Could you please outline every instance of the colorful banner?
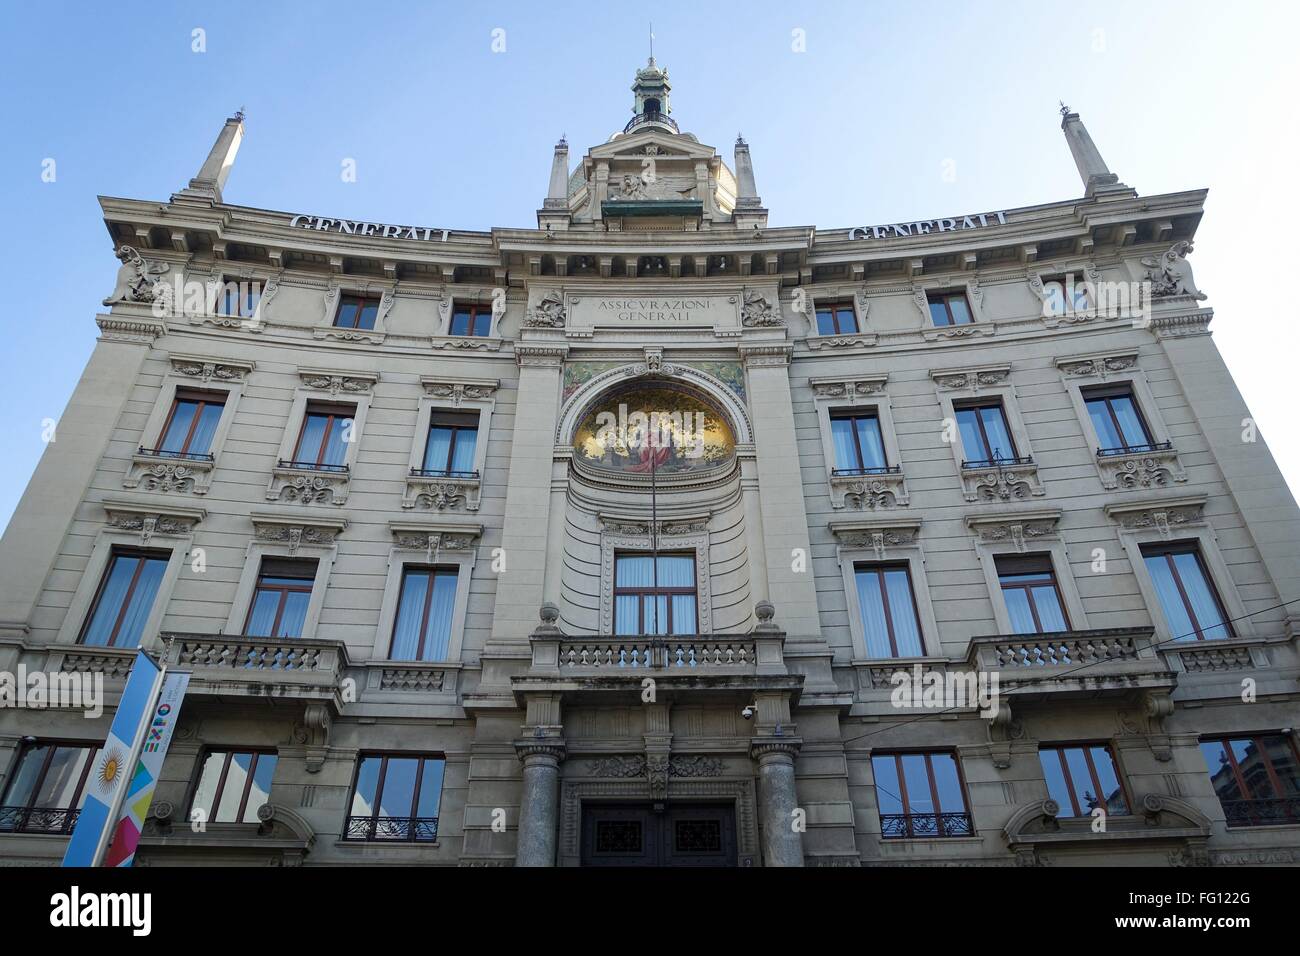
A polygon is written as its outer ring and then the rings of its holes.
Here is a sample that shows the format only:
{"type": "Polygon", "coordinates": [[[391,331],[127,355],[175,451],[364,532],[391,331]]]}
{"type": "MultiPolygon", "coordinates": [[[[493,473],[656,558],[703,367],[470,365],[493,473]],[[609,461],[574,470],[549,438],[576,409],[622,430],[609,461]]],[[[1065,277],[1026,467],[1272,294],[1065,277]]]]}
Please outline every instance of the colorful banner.
{"type": "Polygon", "coordinates": [[[94,866],[109,827],[116,821],[112,819],[128,780],[128,768],[143,743],[149,717],[153,712],[162,672],[150,657],[141,651],[137,655],[117,709],[106,741],[96,755],[86,785],[85,798],[63,860],[63,866],[94,866]]]}
{"type": "Polygon", "coordinates": [[[168,672],[165,676],[157,704],[154,708],[135,770],[128,784],[118,823],[104,862],[105,866],[131,866],[161,770],[179,715],[190,677],[190,672],[168,672]]]}

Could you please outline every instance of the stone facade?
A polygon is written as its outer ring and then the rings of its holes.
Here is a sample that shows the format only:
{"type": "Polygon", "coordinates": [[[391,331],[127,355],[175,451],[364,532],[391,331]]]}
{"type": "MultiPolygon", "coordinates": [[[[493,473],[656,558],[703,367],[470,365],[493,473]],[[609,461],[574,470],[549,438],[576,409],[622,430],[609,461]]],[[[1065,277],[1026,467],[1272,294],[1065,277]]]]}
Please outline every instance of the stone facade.
{"type": "MultiPolygon", "coordinates": [[[[104,674],[110,708],[94,721],[74,709],[0,710],[0,788],[11,785],[25,741],[102,741],[134,651],[80,643],[114,547],[150,547],[168,555],[142,644],[194,673],[137,865],[298,864],[577,865],[589,856],[591,808],[723,807],[728,862],[740,865],[1238,864],[1300,862],[1300,825],[1229,827],[1198,745],[1206,737],[1296,734],[1300,617],[1300,513],[1209,336],[1212,316],[1186,265],[1206,192],[1139,196],[1108,170],[1075,113],[1062,122],[1086,197],[975,217],[852,229],[768,226],[747,144],[737,141],[732,166],[669,118],[667,75],[652,62],[638,73],[635,119],[570,169],[567,143],[558,144],[537,228],[474,232],[341,221],[228,205],[221,194],[244,127],[230,119],[197,178],[168,202],[101,200],[121,272],[100,316],[97,346],[0,546],[0,668],[104,674]],[[722,460],[679,473],[607,472],[580,459],[574,439],[591,409],[634,388],[672,388],[712,408],[731,433],[722,460]],[[349,840],[347,824],[359,757],[383,752],[444,759],[435,840],[349,840]],[[901,839],[884,834],[872,755],[931,750],[956,755],[968,820],[959,836],[901,839]],[[654,549],[695,557],[697,628],[668,638],[614,636],[614,557],[654,549]],[[1174,642],[1141,548],[1167,541],[1194,542],[1233,627],[1229,639],[1174,642]],[[1084,741],[1110,746],[1128,803],[1101,832],[1050,801],[1039,746],[1084,741]],[[275,751],[278,763],[259,822],[187,823],[202,756],[213,748],[275,751]],[[446,651],[438,660],[389,659],[404,567],[449,567],[457,583],[446,651]],[[858,561],[908,568],[923,652],[893,660],[870,656],[855,578],[858,561]],[[300,636],[280,639],[244,635],[260,562],[289,556],[318,562],[300,636]],[[1071,628],[1048,636],[1015,634],[999,587],[998,556],[1048,557],[1071,628]],[[155,452],[175,395],[189,389],[226,393],[208,459],[182,461],[155,452]],[[891,704],[896,672],[1000,680],[1001,704],[990,717],[971,704],[910,711],[891,704]],[[1084,395],[1114,384],[1130,388],[1150,429],[1150,447],[1101,456],[1084,395]],[[344,466],[322,471],[295,459],[305,411],[311,402],[352,408],[344,466]],[[831,420],[848,408],[876,414],[889,468],[861,475],[837,470],[831,420]],[[952,434],[956,412],[972,401],[1000,399],[1017,454],[981,463],[952,434]],[[477,417],[475,467],[452,474],[423,474],[424,437],[437,414],[477,417]],[[1067,275],[1152,294],[1117,310],[1048,308],[1052,280],[1067,275]],[[252,282],[261,292],[250,316],[184,301],[184,283],[252,282]],[[936,326],[929,303],[960,293],[974,322],[936,326]],[[373,326],[339,326],[341,299],[372,296],[373,326]],[[833,304],[852,314],[851,326],[819,331],[816,311],[833,304]],[[457,334],[454,317],[466,305],[482,313],[485,334],[457,334]]],[[[0,859],[23,863],[57,862],[65,835],[0,832],[0,859]]]]}

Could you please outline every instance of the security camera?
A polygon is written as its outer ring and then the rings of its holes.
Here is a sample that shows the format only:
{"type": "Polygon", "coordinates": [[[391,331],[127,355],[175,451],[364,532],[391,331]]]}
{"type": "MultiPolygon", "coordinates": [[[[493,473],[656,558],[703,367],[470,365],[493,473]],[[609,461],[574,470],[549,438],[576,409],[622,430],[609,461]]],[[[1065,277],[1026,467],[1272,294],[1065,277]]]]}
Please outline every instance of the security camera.
{"type": "Polygon", "coordinates": [[[755,705],[749,704],[742,708],[741,715],[744,719],[749,720],[755,716],[757,709],[755,705]]]}

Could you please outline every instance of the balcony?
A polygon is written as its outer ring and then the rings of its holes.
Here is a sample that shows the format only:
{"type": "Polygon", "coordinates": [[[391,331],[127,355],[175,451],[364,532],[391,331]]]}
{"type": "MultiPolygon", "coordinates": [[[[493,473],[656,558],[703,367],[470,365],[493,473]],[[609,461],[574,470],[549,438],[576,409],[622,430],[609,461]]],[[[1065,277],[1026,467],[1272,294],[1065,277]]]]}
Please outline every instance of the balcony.
{"type": "Polygon", "coordinates": [[[650,111],[636,114],[625,126],[623,132],[627,134],[643,126],[658,125],[666,127],[674,133],[679,133],[678,124],[666,113],[655,111],[650,111]]]}
{"type": "Polygon", "coordinates": [[[968,502],[983,501],[995,501],[1008,502],[1042,495],[1046,493],[1038,474],[1038,467],[1032,457],[996,457],[991,459],[961,461],[960,473],[964,497],[968,502]]]}
{"type": "Polygon", "coordinates": [[[1103,486],[1108,490],[1136,490],[1165,487],[1186,481],[1186,473],[1180,462],[1178,454],[1170,441],[1130,446],[1125,446],[1096,449],[1096,461],[1103,486]]]}
{"type": "Polygon", "coordinates": [[[164,632],[160,636],[165,646],[164,661],[168,666],[192,670],[190,693],[240,697],[274,696],[324,702],[336,702],[342,677],[348,664],[346,649],[342,643],[322,640],[257,638],[240,635],[222,635],[164,632]]]}
{"type": "Polygon", "coordinates": [[[132,457],[126,476],[123,480],[123,487],[147,491],[187,493],[198,495],[206,494],[211,484],[215,463],[213,454],[184,453],[158,449],[146,449],[141,445],[132,457]]]}
{"type": "Polygon", "coordinates": [[[402,509],[423,509],[440,511],[459,510],[476,511],[479,507],[481,496],[481,477],[478,471],[461,471],[442,469],[410,468],[406,483],[406,488],[402,501],[402,509]]]}
{"type": "Polygon", "coordinates": [[[272,477],[266,493],[266,500],[305,504],[326,503],[341,505],[346,501],[349,488],[350,471],[348,465],[331,465],[280,459],[272,470],[272,477]]]}
{"type": "Polygon", "coordinates": [[[430,843],[436,842],[438,834],[438,817],[429,817],[348,816],[343,839],[349,841],[380,842],[430,843]]]}
{"type": "Polygon", "coordinates": [[[79,814],[79,809],[17,806],[0,806],[0,833],[45,834],[67,835],[71,833],[79,814]]]}
{"type": "Polygon", "coordinates": [[[1232,800],[1221,800],[1221,805],[1224,812],[1227,826],[1231,828],[1245,827],[1292,825],[1300,825],[1300,797],[1292,796],[1283,798],[1232,800]]]}
{"type": "Polygon", "coordinates": [[[901,839],[967,837],[974,835],[974,830],[971,815],[965,812],[953,812],[933,814],[881,814],[881,831],[882,839],[901,839]]]}
{"type": "Polygon", "coordinates": [[[979,672],[997,674],[1000,688],[1011,692],[1017,701],[1050,700],[1074,697],[1126,696],[1136,691],[1170,692],[1176,683],[1176,674],[1156,649],[1152,627],[1064,631],[1034,635],[999,635],[973,638],[966,661],[979,672]]]}

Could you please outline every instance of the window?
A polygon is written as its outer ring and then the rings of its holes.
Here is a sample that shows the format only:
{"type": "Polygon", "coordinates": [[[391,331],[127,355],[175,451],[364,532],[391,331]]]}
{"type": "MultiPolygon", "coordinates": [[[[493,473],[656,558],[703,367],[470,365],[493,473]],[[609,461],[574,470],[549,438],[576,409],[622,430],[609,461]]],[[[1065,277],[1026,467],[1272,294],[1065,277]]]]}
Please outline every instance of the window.
{"type": "Polygon", "coordinates": [[[915,657],[923,655],[920,626],[909,568],[905,565],[856,564],[854,569],[868,658],[915,657]]]}
{"type": "Polygon", "coordinates": [[[879,418],[874,412],[843,412],[832,414],[830,421],[835,459],[833,474],[840,475],[864,474],[889,470],[886,458],[879,418]]]}
{"type": "Polygon", "coordinates": [[[816,307],[816,319],[817,327],[819,335],[853,334],[859,332],[856,317],[852,303],[834,303],[827,305],[816,307]]]}
{"type": "Polygon", "coordinates": [[[1069,630],[1070,627],[1049,555],[1021,556],[999,556],[995,558],[1002,594],[1005,601],[1013,634],[1040,634],[1069,630]]]}
{"type": "Polygon", "coordinates": [[[964,795],[964,787],[955,755],[945,752],[872,755],[872,764],[883,839],[971,836],[973,828],[964,795]]]}
{"type": "Polygon", "coordinates": [[[1258,734],[1202,741],[1200,746],[1229,827],[1300,824],[1300,762],[1293,739],[1282,734],[1258,734]]]}
{"type": "Polygon", "coordinates": [[[450,330],[451,335],[486,337],[490,334],[492,317],[490,305],[468,304],[456,304],[453,309],[453,313],[450,330]]]}
{"type": "Polygon", "coordinates": [[[440,757],[370,754],[360,756],[344,838],[348,840],[426,842],[437,841],[438,815],[445,761],[440,757]]]}
{"type": "Polygon", "coordinates": [[[389,656],[390,660],[425,661],[446,660],[451,637],[451,628],[459,571],[455,568],[406,567],[403,572],[397,610],[389,656]]]}
{"type": "Polygon", "coordinates": [[[1230,638],[1233,633],[1216,590],[1211,582],[1196,542],[1180,542],[1167,545],[1145,546],[1141,549],[1147,570],[1154,584],[1171,632],[1170,637],[1175,640],[1208,640],[1230,638]]]}
{"type": "Polygon", "coordinates": [[[178,390],[161,432],[159,447],[153,450],[153,454],[165,457],[210,459],[211,444],[224,408],[225,393],[217,393],[183,390],[178,390]]]}
{"type": "Polygon", "coordinates": [[[970,324],[974,321],[966,296],[964,292],[932,292],[927,294],[927,301],[932,321],[935,326],[948,326],[970,324]]]}
{"type": "Polygon", "coordinates": [[[253,637],[292,638],[301,637],[317,569],[317,561],[263,558],[260,571],[244,629],[245,635],[253,637]]]}
{"type": "Polygon", "coordinates": [[[195,819],[194,810],[203,812],[197,819],[210,823],[259,823],[257,812],[268,800],[277,760],[275,752],[247,751],[209,751],[204,758],[198,782],[191,803],[191,819],[195,819]]]}
{"type": "Polygon", "coordinates": [[[1045,281],[1043,285],[1044,315],[1055,316],[1086,312],[1090,309],[1086,283],[1068,281],[1068,276],[1045,281]]]}
{"type": "Polygon", "coordinates": [[[354,295],[342,295],[334,323],[335,327],[366,330],[374,330],[380,305],[380,298],[354,295]]]}
{"type": "Polygon", "coordinates": [[[0,803],[0,832],[39,833],[70,833],[85,799],[87,780],[98,754],[98,746],[72,743],[37,742],[24,747],[0,803]]]}
{"type": "Polygon", "coordinates": [[[116,547],[112,552],[81,636],[81,644],[133,648],[139,645],[170,556],[169,552],[140,551],[116,547]]]}
{"type": "Polygon", "coordinates": [[[672,554],[658,556],[657,560],[649,554],[615,555],[614,617],[616,635],[674,634],[694,634],[697,629],[697,597],[694,555],[672,554]]]}
{"type": "Polygon", "coordinates": [[[224,278],[220,292],[219,303],[220,313],[227,316],[246,318],[252,318],[256,313],[261,293],[261,283],[256,281],[224,278]]]}
{"type": "Polygon", "coordinates": [[[321,403],[309,403],[294,454],[293,466],[334,470],[345,470],[346,446],[352,440],[353,418],[356,407],[321,403]]]}
{"type": "Polygon", "coordinates": [[[1083,398],[1100,444],[1099,454],[1145,450],[1151,450],[1153,445],[1150,433],[1137,406],[1130,385],[1083,390],[1083,398]]]}
{"type": "Polygon", "coordinates": [[[1000,461],[1005,462],[1018,461],[1015,447],[1001,401],[962,405],[954,409],[966,459],[962,467],[986,466],[1000,461]]]}
{"type": "Polygon", "coordinates": [[[426,475],[463,477],[476,476],[474,464],[479,418],[477,414],[468,415],[445,413],[434,411],[431,416],[421,474],[426,475]]]}
{"type": "Polygon", "coordinates": [[[1062,817],[1089,817],[1095,807],[1103,807],[1108,814],[1127,815],[1130,811],[1112,752],[1107,744],[1083,744],[1071,746],[1040,747],[1039,756],[1051,799],[1059,805],[1062,817]]]}

